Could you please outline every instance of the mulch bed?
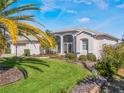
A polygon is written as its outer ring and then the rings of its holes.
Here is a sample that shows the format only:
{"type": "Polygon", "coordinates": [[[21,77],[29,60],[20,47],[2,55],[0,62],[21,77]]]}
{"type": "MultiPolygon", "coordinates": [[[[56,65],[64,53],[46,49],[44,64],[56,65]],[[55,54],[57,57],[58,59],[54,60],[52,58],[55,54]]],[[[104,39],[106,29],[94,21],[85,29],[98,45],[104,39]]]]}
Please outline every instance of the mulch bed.
{"type": "Polygon", "coordinates": [[[0,69],[0,85],[5,85],[16,82],[17,81],[23,78],[24,77],[22,72],[17,69],[13,68],[9,69],[10,68],[3,68],[5,69],[0,69]]]}

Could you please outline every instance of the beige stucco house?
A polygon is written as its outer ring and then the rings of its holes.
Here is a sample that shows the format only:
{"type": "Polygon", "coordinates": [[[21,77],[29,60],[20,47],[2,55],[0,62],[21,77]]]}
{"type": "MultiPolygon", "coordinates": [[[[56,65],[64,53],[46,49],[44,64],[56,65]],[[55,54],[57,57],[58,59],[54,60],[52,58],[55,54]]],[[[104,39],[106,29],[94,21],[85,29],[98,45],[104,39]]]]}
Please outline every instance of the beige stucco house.
{"type": "MultiPolygon", "coordinates": [[[[118,38],[115,37],[104,33],[99,32],[84,28],[81,28],[77,29],[66,29],[59,31],[58,31],[54,33],[56,37],[56,42],[57,46],[55,50],[57,54],[64,55],[66,53],[72,52],[76,54],[78,56],[82,55],[86,55],[87,53],[91,53],[95,54],[97,58],[99,58],[102,50],[102,46],[105,44],[109,45],[113,45],[117,43],[118,42],[118,38]]],[[[30,49],[31,55],[38,55],[42,53],[40,52],[44,52],[46,51],[42,49],[36,38],[32,37],[29,38],[32,39],[33,43],[31,43],[25,38],[24,40],[24,37],[20,37],[19,40],[17,50],[18,55],[23,55],[24,53],[24,49],[30,49]]],[[[16,50],[16,46],[12,45],[11,46],[11,53],[13,54],[17,53],[15,52],[16,50]]]]}

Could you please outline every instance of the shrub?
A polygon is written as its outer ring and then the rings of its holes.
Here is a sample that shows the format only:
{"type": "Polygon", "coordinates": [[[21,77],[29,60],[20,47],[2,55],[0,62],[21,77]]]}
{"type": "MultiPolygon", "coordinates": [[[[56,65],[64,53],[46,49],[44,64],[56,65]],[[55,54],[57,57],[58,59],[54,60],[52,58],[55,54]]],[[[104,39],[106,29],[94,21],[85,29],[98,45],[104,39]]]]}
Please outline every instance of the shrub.
{"type": "Polygon", "coordinates": [[[69,60],[74,60],[74,62],[77,58],[76,54],[72,53],[68,53],[65,55],[65,59],[66,58],[69,60]]]}
{"type": "Polygon", "coordinates": [[[53,54],[49,54],[49,57],[53,59],[61,59],[59,60],[63,59],[62,60],[66,57],[63,55],[53,54]]]}
{"type": "Polygon", "coordinates": [[[100,75],[101,75],[105,77],[112,77],[112,75],[116,74],[117,69],[116,68],[112,63],[113,62],[101,62],[97,64],[96,63],[95,67],[98,71],[100,75]]]}
{"type": "Polygon", "coordinates": [[[6,48],[5,51],[6,54],[10,54],[11,53],[11,49],[10,48],[6,48]]]}
{"type": "Polygon", "coordinates": [[[24,49],[24,56],[30,56],[30,50],[28,49],[24,49]]]}
{"type": "Polygon", "coordinates": [[[90,53],[87,54],[87,59],[90,61],[96,61],[96,56],[94,54],[90,53]]]}
{"type": "Polygon", "coordinates": [[[49,54],[49,57],[54,59],[58,58],[59,55],[57,54],[49,54]]]}
{"type": "Polygon", "coordinates": [[[65,59],[65,56],[64,55],[60,55],[59,54],[58,59],[62,60],[60,59],[65,59]]]}
{"type": "Polygon", "coordinates": [[[83,62],[83,61],[87,61],[87,56],[85,55],[80,55],[79,58],[79,60],[83,62]]]}
{"type": "Polygon", "coordinates": [[[124,44],[122,43],[119,44],[114,46],[105,46],[103,47],[103,51],[102,55],[101,62],[95,65],[95,66],[98,71],[102,76],[111,77],[117,73],[118,69],[122,67],[124,62],[124,44]]]}

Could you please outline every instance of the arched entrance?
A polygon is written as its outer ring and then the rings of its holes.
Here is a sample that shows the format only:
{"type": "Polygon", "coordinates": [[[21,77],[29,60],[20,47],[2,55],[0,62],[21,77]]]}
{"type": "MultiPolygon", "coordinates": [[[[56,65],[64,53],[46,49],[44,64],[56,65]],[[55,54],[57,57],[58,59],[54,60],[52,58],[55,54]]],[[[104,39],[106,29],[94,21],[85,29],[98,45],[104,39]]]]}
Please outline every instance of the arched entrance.
{"type": "Polygon", "coordinates": [[[60,53],[61,51],[61,43],[60,36],[56,36],[56,45],[57,53],[60,53]]]}
{"type": "Polygon", "coordinates": [[[71,35],[65,35],[64,37],[63,35],[64,48],[64,53],[72,53],[73,51],[73,36],[71,35]]]}

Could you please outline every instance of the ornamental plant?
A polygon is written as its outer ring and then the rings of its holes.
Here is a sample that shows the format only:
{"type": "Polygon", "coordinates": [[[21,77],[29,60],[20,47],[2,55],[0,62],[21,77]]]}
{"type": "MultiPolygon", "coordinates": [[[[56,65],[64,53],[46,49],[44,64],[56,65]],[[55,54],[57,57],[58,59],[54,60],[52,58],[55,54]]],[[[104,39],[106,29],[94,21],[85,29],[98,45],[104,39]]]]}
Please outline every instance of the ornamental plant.
{"type": "Polygon", "coordinates": [[[124,43],[123,42],[116,45],[112,46],[105,45],[103,48],[102,58],[101,59],[99,63],[95,66],[99,73],[103,76],[107,77],[111,77],[117,73],[118,69],[122,67],[124,63],[124,43]]]}
{"type": "Polygon", "coordinates": [[[77,59],[77,58],[76,54],[72,53],[67,53],[65,56],[65,57],[67,60],[76,61],[77,59]]]}

